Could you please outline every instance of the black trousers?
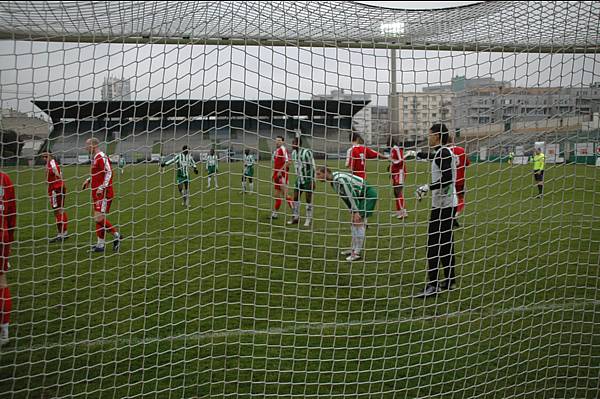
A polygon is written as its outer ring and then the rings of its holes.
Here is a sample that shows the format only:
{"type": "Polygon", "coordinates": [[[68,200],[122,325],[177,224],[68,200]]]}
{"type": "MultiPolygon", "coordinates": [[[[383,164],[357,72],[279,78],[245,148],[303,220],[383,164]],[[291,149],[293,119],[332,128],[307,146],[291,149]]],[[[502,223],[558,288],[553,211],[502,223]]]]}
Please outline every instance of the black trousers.
{"type": "Polygon", "coordinates": [[[443,266],[444,274],[448,282],[455,280],[455,262],[453,236],[452,227],[453,229],[453,221],[455,214],[455,208],[450,207],[446,208],[432,208],[428,230],[428,235],[427,252],[429,285],[438,286],[439,282],[439,272],[440,264],[443,266]]]}

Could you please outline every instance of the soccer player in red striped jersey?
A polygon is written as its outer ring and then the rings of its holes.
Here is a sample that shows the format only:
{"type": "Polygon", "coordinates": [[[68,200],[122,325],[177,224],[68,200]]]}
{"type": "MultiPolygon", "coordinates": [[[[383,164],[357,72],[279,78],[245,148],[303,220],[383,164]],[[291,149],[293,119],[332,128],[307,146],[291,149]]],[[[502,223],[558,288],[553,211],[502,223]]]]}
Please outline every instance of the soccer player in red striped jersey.
{"type": "Polygon", "coordinates": [[[404,152],[402,148],[398,146],[391,135],[388,141],[388,146],[391,148],[390,153],[390,158],[391,162],[390,169],[391,178],[395,197],[396,211],[396,218],[401,219],[407,217],[408,214],[405,208],[405,202],[403,194],[403,189],[406,173],[406,168],[404,152]]]}
{"type": "Polygon", "coordinates": [[[10,314],[12,306],[12,302],[6,274],[10,267],[8,259],[11,251],[11,244],[14,239],[14,233],[16,226],[16,201],[14,189],[12,182],[8,175],[0,172],[0,345],[5,344],[9,338],[9,330],[10,314]]]}
{"type": "Polygon", "coordinates": [[[114,194],[112,180],[113,173],[111,164],[108,156],[99,149],[99,141],[95,138],[91,138],[86,141],[86,148],[91,157],[91,177],[86,180],[83,185],[83,189],[87,189],[91,184],[91,192],[94,210],[94,218],[96,225],[97,244],[92,247],[92,252],[104,252],[105,242],[105,232],[108,231],[114,235],[113,249],[116,253],[120,247],[121,236],[117,229],[111,224],[106,215],[110,210],[111,205],[114,194]]]}
{"type": "Polygon", "coordinates": [[[51,207],[54,213],[57,228],[58,232],[56,237],[51,239],[49,243],[59,242],[67,239],[68,217],[66,212],[64,209],[64,205],[66,194],[66,188],[60,167],[54,158],[51,152],[47,151],[42,154],[42,158],[46,161],[46,172],[48,187],[48,193],[51,207]]]}
{"type": "Polygon", "coordinates": [[[366,180],[366,159],[374,159],[378,158],[383,159],[388,159],[388,157],[376,151],[371,149],[364,145],[364,141],[358,133],[352,132],[351,137],[352,147],[347,152],[346,163],[346,167],[350,169],[354,175],[358,176],[366,180]]]}
{"type": "MultiPolygon", "coordinates": [[[[467,166],[470,166],[470,161],[463,147],[453,145],[450,148],[453,153],[457,158],[457,162],[456,179],[455,187],[457,194],[458,200],[458,204],[456,210],[456,217],[464,210],[465,206],[465,171],[467,166]]],[[[454,223],[457,228],[458,224],[455,219],[454,223]]]]}
{"type": "Polygon", "coordinates": [[[273,155],[274,168],[272,177],[274,185],[275,195],[275,202],[273,211],[270,219],[277,219],[278,215],[277,213],[282,204],[282,199],[285,198],[289,207],[293,209],[293,203],[292,199],[288,194],[289,168],[290,159],[287,150],[284,145],[284,138],[281,136],[276,136],[276,149],[273,155]]]}

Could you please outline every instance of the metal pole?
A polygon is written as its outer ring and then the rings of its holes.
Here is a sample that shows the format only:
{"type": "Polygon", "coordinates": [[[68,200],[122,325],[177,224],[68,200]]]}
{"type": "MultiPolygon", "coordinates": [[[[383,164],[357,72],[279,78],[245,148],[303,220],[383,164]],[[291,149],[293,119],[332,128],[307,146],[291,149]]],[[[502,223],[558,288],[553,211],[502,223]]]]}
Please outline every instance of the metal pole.
{"type": "Polygon", "coordinates": [[[398,139],[400,135],[399,106],[398,96],[397,81],[397,50],[394,48],[390,48],[390,92],[388,104],[389,104],[390,125],[391,125],[390,133],[394,138],[398,139]]]}

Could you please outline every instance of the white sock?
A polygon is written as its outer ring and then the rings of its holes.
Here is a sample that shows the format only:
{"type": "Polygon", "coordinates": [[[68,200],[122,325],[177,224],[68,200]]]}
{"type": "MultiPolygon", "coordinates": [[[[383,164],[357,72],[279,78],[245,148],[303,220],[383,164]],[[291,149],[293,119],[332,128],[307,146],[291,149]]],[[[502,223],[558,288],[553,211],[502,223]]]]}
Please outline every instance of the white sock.
{"type": "Polygon", "coordinates": [[[244,182],[242,182],[242,189],[245,193],[246,189],[246,183],[244,182]]]}
{"type": "Polygon", "coordinates": [[[8,338],[9,334],[9,323],[3,323],[5,324],[0,324],[0,336],[6,338],[8,338]]]}
{"type": "Polygon", "coordinates": [[[215,174],[214,179],[214,185],[216,189],[218,186],[217,177],[215,174]]]}
{"type": "Polygon", "coordinates": [[[365,239],[365,232],[366,230],[365,225],[361,225],[356,227],[356,232],[357,236],[356,241],[356,247],[355,251],[358,255],[359,254],[363,247],[365,239]]]}
{"type": "Polygon", "coordinates": [[[293,217],[295,218],[299,218],[300,210],[300,202],[298,201],[294,201],[293,204],[293,217]]]}
{"type": "Polygon", "coordinates": [[[253,191],[254,183],[250,183],[249,185],[250,187],[250,191],[253,191]]]}
{"type": "Polygon", "coordinates": [[[182,199],[185,201],[186,194],[186,190],[184,188],[181,192],[182,199]]]}
{"type": "Polygon", "coordinates": [[[312,218],[313,216],[313,208],[312,204],[307,204],[306,214],[307,218],[312,218]]]}
{"type": "Polygon", "coordinates": [[[357,231],[355,226],[353,224],[351,227],[351,233],[352,237],[351,244],[351,250],[354,252],[356,252],[357,244],[357,231]]]}
{"type": "Polygon", "coordinates": [[[105,245],[105,239],[102,238],[98,238],[97,241],[97,246],[103,248],[105,245]]]}
{"type": "Polygon", "coordinates": [[[210,188],[211,182],[211,178],[209,175],[208,180],[208,186],[206,187],[210,188]]]}

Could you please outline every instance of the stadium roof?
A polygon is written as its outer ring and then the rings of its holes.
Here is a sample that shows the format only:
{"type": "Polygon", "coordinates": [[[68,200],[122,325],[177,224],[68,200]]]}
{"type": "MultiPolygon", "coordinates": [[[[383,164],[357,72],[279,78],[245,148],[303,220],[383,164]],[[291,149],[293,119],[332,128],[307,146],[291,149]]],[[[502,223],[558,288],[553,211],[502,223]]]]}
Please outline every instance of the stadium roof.
{"type": "Polygon", "coordinates": [[[55,124],[64,118],[73,120],[117,118],[121,119],[158,117],[165,118],[182,117],[186,118],[201,117],[234,117],[257,118],[292,117],[324,118],[341,117],[351,117],[365,107],[370,101],[306,100],[200,100],[182,99],[180,100],[131,101],[33,101],[34,105],[49,116],[55,124]]]}
{"type": "Polygon", "coordinates": [[[466,51],[581,52],[596,53],[600,48],[600,1],[487,1],[471,5],[443,9],[417,10],[394,9],[370,6],[350,1],[90,1],[65,2],[61,1],[0,1],[0,39],[68,42],[121,43],[151,43],[237,45],[271,45],[358,48],[399,48],[466,51]]]}

